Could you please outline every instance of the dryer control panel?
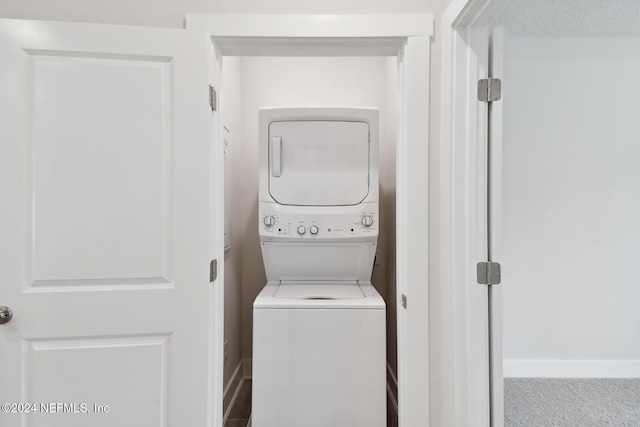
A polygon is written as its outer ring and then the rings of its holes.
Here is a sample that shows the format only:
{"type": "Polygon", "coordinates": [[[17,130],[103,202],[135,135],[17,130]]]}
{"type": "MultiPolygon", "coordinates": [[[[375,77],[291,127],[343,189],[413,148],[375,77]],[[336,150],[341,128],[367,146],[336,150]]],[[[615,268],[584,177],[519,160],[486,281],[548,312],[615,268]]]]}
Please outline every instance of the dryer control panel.
{"type": "Polygon", "coordinates": [[[328,240],[362,238],[368,239],[377,238],[379,227],[377,203],[363,204],[353,208],[334,207],[322,209],[314,208],[301,212],[300,207],[296,207],[296,212],[289,212],[288,206],[266,203],[260,203],[259,229],[261,240],[305,239],[328,240]]]}

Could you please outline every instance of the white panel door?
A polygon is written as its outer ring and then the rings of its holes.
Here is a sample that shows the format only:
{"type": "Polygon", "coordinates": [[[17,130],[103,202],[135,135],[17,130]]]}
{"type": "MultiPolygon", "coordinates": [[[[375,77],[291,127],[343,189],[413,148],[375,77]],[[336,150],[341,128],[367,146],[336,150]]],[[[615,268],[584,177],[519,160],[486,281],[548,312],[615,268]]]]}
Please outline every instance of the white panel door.
{"type": "Polygon", "coordinates": [[[365,199],[369,191],[369,162],[370,158],[369,125],[364,122],[326,121],[289,121],[287,122],[272,122],[269,127],[270,160],[269,169],[269,193],[278,203],[288,205],[327,206],[356,205],[365,199]]]}
{"type": "Polygon", "coordinates": [[[0,22],[0,136],[0,187],[2,214],[0,225],[0,305],[11,308],[14,319],[0,326],[0,403],[16,403],[0,411],[0,425],[37,427],[124,426],[205,426],[207,422],[209,338],[209,261],[212,251],[210,240],[210,111],[207,99],[207,59],[203,44],[186,31],[101,25],[4,20],[0,22]]]}

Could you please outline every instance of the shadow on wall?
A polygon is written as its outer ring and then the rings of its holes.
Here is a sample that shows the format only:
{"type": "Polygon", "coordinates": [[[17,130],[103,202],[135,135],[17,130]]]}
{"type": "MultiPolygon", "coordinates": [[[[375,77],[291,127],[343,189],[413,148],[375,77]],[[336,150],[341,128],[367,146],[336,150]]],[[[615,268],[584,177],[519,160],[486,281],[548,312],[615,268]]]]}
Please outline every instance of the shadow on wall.
{"type": "MultiPolygon", "coordinates": [[[[258,230],[258,196],[257,191],[252,201],[247,200],[245,207],[248,211],[248,215],[245,220],[244,227],[242,270],[242,282],[243,286],[242,293],[243,296],[241,310],[243,338],[242,346],[243,358],[250,358],[252,353],[253,302],[266,283],[266,275],[260,245],[258,230]]],[[[256,188],[257,186],[257,170],[256,172],[256,188]]]]}

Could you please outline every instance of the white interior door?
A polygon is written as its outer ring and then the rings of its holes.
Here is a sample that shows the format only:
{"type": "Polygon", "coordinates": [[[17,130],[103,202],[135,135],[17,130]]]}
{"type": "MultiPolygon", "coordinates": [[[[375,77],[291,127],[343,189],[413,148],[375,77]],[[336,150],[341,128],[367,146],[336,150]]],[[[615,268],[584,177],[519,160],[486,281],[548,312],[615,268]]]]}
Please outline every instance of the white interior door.
{"type": "Polygon", "coordinates": [[[469,411],[467,415],[474,425],[490,427],[503,426],[502,348],[501,343],[501,284],[486,285],[486,278],[479,277],[478,262],[500,263],[499,248],[500,236],[501,176],[502,114],[502,99],[479,100],[481,86],[479,80],[489,78],[502,79],[502,30],[493,31],[488,25],[468,28],[473,58],[470,62],[470,85],[474,90],[467,95],[472,98],[469,127],[472,131],[468,147],[469,167],[470,208],[468,230],[470,240],[469,253],[471,257],[467,267],[473,272],[467,276],[470,280],[464,285],[467,300],[469,365],[470,369],[468,380],[469,411]]]}
{"type": "Polygon", "coordinates": [[[208,377],[210,304],[209,261],[212,254],[210,202],[210,111],[207,99],[207,65],[203,45],[186,31],[102,25],[0,20],[0,136],[0,189],[2,208],[0,227],[0,304],[13,310],[13,320],[0,326],[0,402],[37,404],[29,408],[17,405],[0,411],[0,426],[206,426],[208,401],[212,399],[208,377]]]}
{"type": "MultiPolygon", "coordinates": [[[[502,154],[503,132],[503,101],[489,103],[488,126],[488,150],[487,154],[488,188],[487,206],[488,231],[487,250],[489,261],[501,263],[501,223],[502,201],[502,154]]],[[[492,285],[488,287],[489,315],[489,350],[491,401],[491,427],[500,427],[504,426],[504,396],[502,334],[502,296],[501,285],[492,285]]],[[[494,28],[489,42],[489,75],[503,81],[504,59],[504,32],[502,28],[494,28]]]]}

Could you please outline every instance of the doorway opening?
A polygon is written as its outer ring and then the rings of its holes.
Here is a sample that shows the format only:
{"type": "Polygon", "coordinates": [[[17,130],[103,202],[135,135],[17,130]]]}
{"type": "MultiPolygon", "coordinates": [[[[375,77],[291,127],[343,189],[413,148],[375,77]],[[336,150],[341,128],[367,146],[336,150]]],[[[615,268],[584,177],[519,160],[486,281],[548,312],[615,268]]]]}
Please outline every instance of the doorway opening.
{"type": "Polygon", "coordinates": [[[465,257],[466,272],[455,289],[473,308],[461,316],[463,329],[474,331],[481,339],[458,341],[465,355],[473,348],[484,356],[471,361],[473,391],[466,414],[493,426],[531,424],[550,425],[561,421],[568,425],[637,424],[635,404],[640,393],[640,349],[636,346],[640,321],[632,302],[638,299],[636,262],[632,261],[639,253],[636,184],[639,176],[629,160],[637,155],[637,107],[631,101],[638,89],[631,76],[637,74],[639,27],[627,5],[595,1],[580,5],[579,10],[568,4],[541,7],[528,1],[469,1],[466,8],[451,9],[451,51],[472,53],[453,67],[467,77],[452,84],[466,92],[468,107],[452,101],[464,113],[461,120],[454,118],[452,129],[468,129],[462,152],[472,167],[468,171],[477,181],[468,192],[458,190],[472,209],[472,221],[454,225],[468,231],[472,242],[466,247],[458,246],[465,257]],[[499,108],[502,122],[497,140],[489,139],[493,163],[487,167],[487,106],[476,100],[475,82],[489,76],[502,79],[503,97],[499,108]],[[502,282],[488,293],[477,285],[471,269],[485,258],[489,239],[494,259],[502,264],[502,282]],[[503,32],[499,27],[505,27],[504,49],[492,52],[503,56],[504,68],[491,76],[490,37],[503,32]],[[475,227],[471,222],[485,223],[488,215],[491,228],[475,227]],[[498,182],[487,190],[487,172],[498,182]],[[485,398],[487,387],[494,390],[490,399],[485,398]],[[485,320],[490,317],[495,321],[493,327],[485,320]]]}
{"type": "MultiPolygon", "coordinates": [[[[250,413],[250,398],[252,349],[253,301],[266,283],[258,232],[258,142],[258,109],[262,107],[306,106],[323,107],[370,107],[380,110],[380,230],[376,259],[373,270],[372,282],[387,304],[387,354],[389,377],[394,378],[397,371],[396,357],[395,238],[396,233],[395,212],[397,117],[397,83],[396,58],[387,56],[365,57],[322,57],[224,56],[220,100],[225,126],[229,132],[225,170],[225,177],[231,178],[225,184],[225,199],[230,205],[226,207],[231,229],[231,246],[225,253],[225,344],[228,357],[224,364],[225,402],[224,413],[229,425],[247,420],[250,413]]],[[[392,392],[387,410],[390,425],[397,422],[397,385],[392,379],[389,384],[392,392]]]]}
{"type": "Polygon", "coordinates": [[[638,259],[640,252],[640,201],[637,189],[640,173],[633,160],[640,156],[637,96],[640,92],[636,77],[640,71],[640,25],[631,18],[638,7],[594,0],[571,8],[560,5],[538,9],[525,20],[521,18],[522,1],[513,0],[495,19],[494,26],[506,27],[503,81],[510,94],[504,99],[502,224],[502,260],[505,266],[502,308],[502,333],[505,385],[505,426],[521,425],[523,417],[538,425],[554,424],[561,416],[566,425],[632,425],[640,423],[636,408],[640,392],[640,313],[636,307],[640,297],[638,259]],[[555,16],[559,28],[535,31],[536,23],[549,22],[549,16],[555,16]],[[544,265],[544,280],[534,279],[530,265],[544,265]],[[537,86],[546,92],[544,104],[531,95],[537,86]],[[530,411],[532,398],[542,402],[530,411]],[[609,19],[601,19],[605,10],[609,19]]]}
{"type": "MultiPolygon", "coordinates": [[[[397,88],[387,94],[397,93],[397,117],[391,121],[397,125],[397,144],[388,146],[396,153],[395,172],[385,172],[395,179],[395,212],[398,220],[384,225],[395,229],[395,255],[388,272],[378,274],[395,280],[395,301],[387,301],[388,306],[399,307],[394,317],[397,323],[397,394],[402,397],[398,403],[399,425],[428,425],[430,408],[425,403],[429,398],[429,337],[425,330],[428,320],[428,288],[427,284],[429,244],[428,233],[429,71],[430,38],[433,30],[433,18],[428,15],[368,16],[256,16],[192,15],[187,18],[187,29],[208,34],[207,48],[212,72],[210,82],[213,87],[222,87],[222,59],[240,55],[246,63],[264,61],[290,61],[298,57],[311,61],[339,57],[341,61],[390,61],[380,57],[393,57],[397,77],[390,86],[386,77],[384,85],[397,88]]],[[[214,318],[212,322],[213,338],[212,377],[222,378],[224,365],[221,353],[214,350],[216,346],[222,347],[224,336],[221,318],[223,295],[219,288],[212,299],[214,318]]],[[[222,399],[215,399],[216,393],[222,396],[221,384],[211,378],[214,419],[222,419],[222,399]]],[[[215,152],[217,142],[222,140],[224,114],[213,116],[212,132],[215,152]]],[[[221,174],[223,168],[219,163],[212,187],[219,191],[217,199],[222,197],[221,174]]],[[[222,248],[222,233],[212,233],[217,248],[222,248]]],[[[380,246],[386,252],[379,257],[389,259],[389,249],[380,246]]],[[[372,93],[384,93],[378,87],[372,93]]],[[[393,198],[383,201],[387,206],[393,198]]],[[[350,91],[343,91],[336,99],[350,91]]],[[[326,105],[340,104],[327,101],[326,105]]]]}

